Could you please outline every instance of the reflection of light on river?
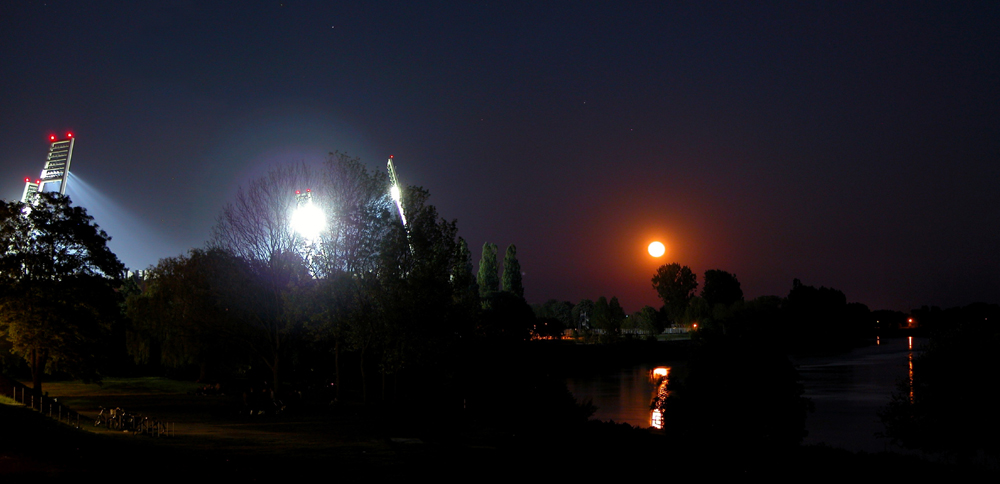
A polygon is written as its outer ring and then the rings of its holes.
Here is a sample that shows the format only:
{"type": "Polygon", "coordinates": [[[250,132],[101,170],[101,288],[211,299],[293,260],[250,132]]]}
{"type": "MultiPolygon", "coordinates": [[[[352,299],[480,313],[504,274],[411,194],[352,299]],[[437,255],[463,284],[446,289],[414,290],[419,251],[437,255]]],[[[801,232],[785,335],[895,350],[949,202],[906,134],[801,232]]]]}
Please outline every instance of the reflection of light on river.
{"type": "Polygon", "coordinates": [[[913,366],[913,355],[911,351],[908,356],[909,369],[908,370],[909,396],[909,401],[911,405],[914,403],[914,384],[913,377],[914,379],[913,366]]]}
{"type": "Polygon", "coordinates": [[[668,384],[670,367],[658,367],[650,371],[650,380],[655,386],[651,407],[650,422],[651,427],[657,429],[662,429],[664,425],[663,418],[663,411],[667,397],[669,396],[668,384]]]}
{"type": "Polygon", "coordinates": [[[908,340],[908,372],[909,394],[909,401],[911,405],[914,403],[914,382],[913,359],[913,337],[909,335],[908,340]]]}

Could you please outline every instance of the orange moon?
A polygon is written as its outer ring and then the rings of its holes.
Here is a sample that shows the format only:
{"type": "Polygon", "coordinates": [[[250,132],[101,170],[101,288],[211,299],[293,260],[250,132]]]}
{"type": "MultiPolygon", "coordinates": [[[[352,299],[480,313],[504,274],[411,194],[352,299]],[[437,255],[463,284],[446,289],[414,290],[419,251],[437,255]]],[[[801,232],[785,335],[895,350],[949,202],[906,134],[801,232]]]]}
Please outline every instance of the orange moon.
{"type": "Polygon", "coordinates": [[[648,250],[649,254],[653,257],[660,257],[664,255],[665,251],[665,246],[661,242],[655,241],[648,245],[648,250]]]}

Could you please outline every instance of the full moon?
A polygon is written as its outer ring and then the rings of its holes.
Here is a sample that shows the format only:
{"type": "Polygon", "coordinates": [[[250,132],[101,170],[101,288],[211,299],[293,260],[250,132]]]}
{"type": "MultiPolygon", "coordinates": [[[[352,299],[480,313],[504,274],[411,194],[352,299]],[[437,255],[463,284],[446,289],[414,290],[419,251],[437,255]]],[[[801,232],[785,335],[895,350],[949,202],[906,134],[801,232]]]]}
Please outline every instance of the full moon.
{"type": "Polygon", "coordinates": [[[656,257],[661,257],[665,252],[665,246],[661,242],[655,241],[648,245],[648,251],[651,256],[656,257]]]}

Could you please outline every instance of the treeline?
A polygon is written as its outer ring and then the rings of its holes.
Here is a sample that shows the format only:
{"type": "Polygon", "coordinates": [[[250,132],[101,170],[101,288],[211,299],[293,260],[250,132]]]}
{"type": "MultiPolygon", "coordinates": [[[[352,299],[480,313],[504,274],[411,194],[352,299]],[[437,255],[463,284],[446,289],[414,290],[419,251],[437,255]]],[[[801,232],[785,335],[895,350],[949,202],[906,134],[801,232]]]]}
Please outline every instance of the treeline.
{"type": "Polygon", "coordinates": [[[583,339],[595,342],[613,342],[625,338],[649,339],[669,328],[681,328],[693,331],[697,338],[724,336],[739,338],[759,338],[790,352],[840,351],[862,344],[877,333],[886,334],[910,326],[908,314],[899,311],[883,310],[872,311],[862,303],[849,303],[843,292],[833,288],[809,286],[795,278],[787,296],[762,296],[746,301],[737,275],[721,270],[707,270],[700,285],[696,274],[688,267],[674,263],[662,265],[652,277],[652,286],[664,304],[657,308],[646,306],[630,314],[626,313],[616,297],[601,296],[597,300],[583,299],[577,303],[552,299],[533,306],[540,335],[558,336],[565,330],[573,330],[583,339]]]}
{"type": "Polygon", "coordinates": [[[479,270],[474,274],[469,246],[457,233],[456,221],[445,221],[427,201],[429,193],[414,186],[401,191],[401,202],[407,220],[404,226],[389,197],[389,179],[380,172],[369,172],[356,158],[334,153],[318,173],[300,165],[279,167],[237,193],[235,201],[224,208],[207,249],[197,249],[184,256],[166,258],[133,282],[124,304],[130,325],[126,338],[128,351],[137,362],[152,368],[198,368],[198,379],[212,381],[242,377],[262,381],[280,391],[286,383],[332,387],[335,399],[382,401],[400,396],[445,395],[462,399],[467,374],[491,348],[516,345],[530,338],[534,317],[524,298],[515,245],[508,246],[501,278],[494,244],[485,244],[479,270]],[[295,209],[294,190],[310,187],[311,200],[329,217],[319,240],[308,240],[286,230],[288,217],[295,209]]]}
{"type": "Polygon", "coordinates": [[[833,288],[809,286],[795,278],[787,296],[763,296],[750,300],[745,300],[737,275],[721,270],[707,270],[704,275],[704,283],[700,296],[694,296],[699,284],[695,275],[688,267],[674,263],[661,266],[652,279],[653,286],[664,303],[663,310],[673,325],[691,327],[701,339],[723,336],[733,338],[750,338],[760,340],[788,352],[839,351],[859,345],[879,330],[898,329],[907,319],[903,313],[891,311],[872,311],[863,303],[849,303],[843,292],[833,288]]]}
{"type": "Polygon", "coordinates": [[[507,247],[502,274],[496,260],[496,245],[485,244],[479,269],[474,271],[468,244],[457,234],[457,223],[440,217],[424,188],[406,187],[400,194],[406,225],[389,195],[391,182],[383,172],[369,172],[359,159],[335,152],[318,170],[302,165],[278,166],[239,190],[220,215],[207,245],[125,277],[123,266],[107,248],[108,239],[81,207],[73,207],[68,198],[45,193],[32,203],[6,202],[0,222],[8,248],[0,257],[0,307],[0,349],[4,349],[4,371],[18,373],[30,367],[39,392],[43,373],[97,380],[103,375],[154,374],[196,378],[207,383],[241,381],[273,388],[276,393],[322,391],[331,400],[388,401],[399,396],[468,408],[493,406],[504,400],[490,393],[497,388],[524,386],[533,380],[517,373],[528,369],[504,363],[533,334],[535,318],[524,297],[516,246],[507,247]],[[326,215],[319,238],[311,239],[289,229],[298,205],[309,204],[326,215]],[[476,376],[485,371],[496,375],[488,382],[476,376]]]}

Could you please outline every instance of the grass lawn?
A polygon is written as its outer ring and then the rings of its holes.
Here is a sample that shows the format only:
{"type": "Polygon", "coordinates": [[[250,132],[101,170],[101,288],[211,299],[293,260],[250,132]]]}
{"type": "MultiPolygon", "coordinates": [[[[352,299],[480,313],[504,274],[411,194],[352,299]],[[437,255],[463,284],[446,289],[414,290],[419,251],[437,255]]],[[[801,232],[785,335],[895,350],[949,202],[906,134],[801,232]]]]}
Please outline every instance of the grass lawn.
{"type": "MultiPolygon", "coordinates": [[[[192,392],[202,385],[197,383],[173,380],[160,377],[141,377],[139,378],[106,378],[99,384],[93,383],[89,384],[78,381],[63,381],[47,382],[43,383],[43,389],[52,396],[61,397],[79,397],[113,395],[130,394],[175,394],[192,392]]],[[[31,382],[23,382],[29,386],[31,382]]]]}
{"type": "Polygon", "coordinates": [[[130,378],[126,379],[107,379],[100,385],[70,381],[45,383],[43,387],[48,395],[88,417],[95,417],[101,407],[121,407],[127,411],[169,422],[176,431],[176,436],[156,438],[113,431],[94,426],[91,418],[78,430],[51,420],[23,407],[0,404],[0,422],[19,422],[16,427],[4,429],[5,443],[0,445],[0,474],[34,473],[45,467],[54,476],[85,474],[90,472],[78,465],[88,459],[102,460],[101,454],[129,456],[124,465],[144,466],[145,461],[166,465],[163,469],[167,474],[192,472],[222,473],[223,477],[244,476],[288,475],[288,469],[304,470],[332,466],[342,469],[374,469],[381,476],[394,476],[405,459],[406,450],[394,449],[391,438],[365,408],[309,405],[279,416],[249,416],[240,414],[241,397],[203,396],[188,394],[200,385],[161,378],[130,378]],[[20,435],[33,435],[30,446],[17,444],[20,435]],[[46,449],[49,441],[60,443],[46,449]]]}

